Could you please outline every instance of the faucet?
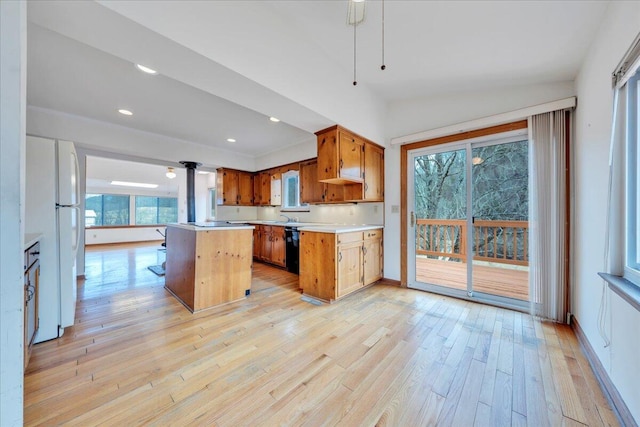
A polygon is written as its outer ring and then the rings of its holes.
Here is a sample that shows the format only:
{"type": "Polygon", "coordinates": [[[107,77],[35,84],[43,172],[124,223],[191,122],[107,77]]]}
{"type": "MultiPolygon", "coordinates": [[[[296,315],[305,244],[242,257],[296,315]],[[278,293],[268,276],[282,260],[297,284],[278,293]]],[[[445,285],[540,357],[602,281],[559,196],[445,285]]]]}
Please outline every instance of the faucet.
{"type": "Polygon", "coordinates": [[[286,218],[287,221],[285,222],[293,222],[292,218],[289,217],[283,214],[282,214],[279,216],[286,218]]]}

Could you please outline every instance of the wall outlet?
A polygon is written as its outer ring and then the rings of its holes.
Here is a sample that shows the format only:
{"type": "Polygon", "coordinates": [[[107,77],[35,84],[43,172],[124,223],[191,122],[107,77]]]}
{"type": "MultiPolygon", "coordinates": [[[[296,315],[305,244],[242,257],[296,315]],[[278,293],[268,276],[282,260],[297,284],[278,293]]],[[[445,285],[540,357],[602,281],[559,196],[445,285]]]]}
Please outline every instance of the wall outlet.
{"type": "Polygon", "coordinates": [[[374,213],[378,213],[378,206],[376,205],[373,206],[373,211],[374,213]]]}
{"type": "Polygon", "coordinates": [[[236,209],[237,214],[238,213],[240,212],[240,208],[238,206],[236,209]]]}
{"type": "Polygon", "coordinates": [[[392,205],[391,208],[391,213],[399,213],[400,209],[399,205],[392,205]]]}

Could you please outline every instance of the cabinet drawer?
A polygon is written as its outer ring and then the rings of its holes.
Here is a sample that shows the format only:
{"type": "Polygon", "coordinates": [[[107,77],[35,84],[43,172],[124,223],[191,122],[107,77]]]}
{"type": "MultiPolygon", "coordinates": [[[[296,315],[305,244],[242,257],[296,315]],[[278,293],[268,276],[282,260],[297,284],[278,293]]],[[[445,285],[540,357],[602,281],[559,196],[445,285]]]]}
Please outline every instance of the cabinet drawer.
{"type": "Polygon", "coordinates": [[[364,232],[364,239],[367,239],[378,238],[382,237],[382,229],[378,229],[374,230],[368,230],[364,232]]]}
{"type": "Polygon", "coordinates": [[[363,239],[363,232],[350,232],[348,233],[339,233],[337,236],[337,240],[338,244],[348,243],[362,241],[363,239]]]}

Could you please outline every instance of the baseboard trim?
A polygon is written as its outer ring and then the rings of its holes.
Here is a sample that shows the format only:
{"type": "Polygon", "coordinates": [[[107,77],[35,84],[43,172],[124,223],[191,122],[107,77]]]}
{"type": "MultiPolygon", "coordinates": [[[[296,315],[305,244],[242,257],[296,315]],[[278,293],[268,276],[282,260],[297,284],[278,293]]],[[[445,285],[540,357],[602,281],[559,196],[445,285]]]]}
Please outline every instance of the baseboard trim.
{"type": "Polygon", "coordinates": [[[630,427],[639,427],[631,413],[610,378],[606,370],[600,361],[579,324],[575,316],[572,315],[570,324],[576,335],[590,365],[605,395],[611,404],[614,411],[621,422],[622,425],[630,427]]]}
{"type": "Polygon", "coordinates": [[[386,278],[383,278],[379,281],[377,282],[380,284],[384,284],[393,286],[402,287],[401,284],[402,283],[398,280],[390,279],[386,278]]]}

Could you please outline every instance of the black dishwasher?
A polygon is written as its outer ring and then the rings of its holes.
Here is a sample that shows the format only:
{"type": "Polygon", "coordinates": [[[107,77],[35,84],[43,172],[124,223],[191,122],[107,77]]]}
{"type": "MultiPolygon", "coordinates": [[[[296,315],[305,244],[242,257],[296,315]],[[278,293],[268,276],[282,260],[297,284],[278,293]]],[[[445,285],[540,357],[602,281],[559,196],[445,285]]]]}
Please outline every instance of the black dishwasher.
{"type": "Polygon", "coordinates": [[[287,271],[297,274],[299,274],[299,230],[295,227],[285,227],[286,253],[286,267],[287,271]]]}

